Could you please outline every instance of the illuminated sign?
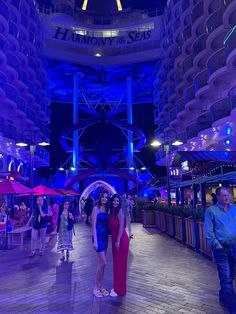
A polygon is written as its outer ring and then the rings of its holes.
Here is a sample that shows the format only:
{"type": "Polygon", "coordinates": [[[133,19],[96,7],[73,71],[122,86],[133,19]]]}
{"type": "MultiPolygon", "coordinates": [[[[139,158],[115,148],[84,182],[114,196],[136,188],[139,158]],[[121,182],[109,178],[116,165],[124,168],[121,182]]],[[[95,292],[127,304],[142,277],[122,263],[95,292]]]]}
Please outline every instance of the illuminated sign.
{"type": "Polygon", "coordinates": [[[59,26],[57,26],[52,36],[55,39],[64,41],[68,42],[72,42],[77,44],[81,44],[89,46],[104,47],[110,47],[118,45],[124,45],[136,43],[142,41],[148,40],[151,38],[152,32],[151,30],[139,31],[134,30],[128,31],[126,35],[106,37],[97,37],[93,36],[85,35],[75,32],[71,29],[59,26]]]}

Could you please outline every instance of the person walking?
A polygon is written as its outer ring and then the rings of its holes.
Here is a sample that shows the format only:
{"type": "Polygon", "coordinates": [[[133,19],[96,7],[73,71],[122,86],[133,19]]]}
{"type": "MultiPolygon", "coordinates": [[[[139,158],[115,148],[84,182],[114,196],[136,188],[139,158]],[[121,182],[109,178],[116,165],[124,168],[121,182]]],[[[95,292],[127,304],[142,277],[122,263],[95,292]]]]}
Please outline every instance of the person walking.
{"type": "Polygon", "coordinates": [[[129,238],[133,239],[133,236],[131,228],[131,206],[130,202],[127,198],[127,197],[126,193],[123,193],[122,196],[122,202],[121,206],[124,214],[126,224],[128,231],[129,238]]]}
{"type": "Polygon", "coordinates": [[[224,187],[220,187],[216,189],[217,203],[208,208],[205,214],[204,230],[208,241],[212,248],[215,264],[216,262],[220,282],[219,303],[229,309],[230,313],[236,313],[236,297],[233,285],[233,281],[235,276],[236,266],[236,206],[231,204],[230,203],[230,195],[228,189],[224,187]]]}
{"type": "Polygon", "coordinates": [[[89,225],[90,223],[90,219],[93,208],[93,202],[94,204],[92,197],[89,196],[86,200],[84,207],[84,211],[86,215],[86,219],[85,223],[89,225]]]}
{"type": "Polygon", "coordinates": [[[37,204],[34,209],[32,214],[27,224],[28,227],[32,219],[33,221],[33,226],[31,234],[31,252],[29,256],[30,257],[34,257],[36,253],[37,244],[39,239],[39,256],[43,256],[45,252],[46,234],[48,223],[52,215],[52,211],[51,210],[48,206],[44,204],[44,197],[42,196],[38,196],[37,199],[37,204]]]}
{"type": "Polygon", "coordinates": [[[110,211],[108,221],[108,226],[111,234],[112,240],[113,267],[113,288],[110,293],[111,297],[121,296],[125,295],[126,291],[126,280],[128,255],[129,245],[129,241],[128,236],[125,229],[125,221],[123,212],[121,208],[121,199],[118,194],[114,194],[111,198],[110,203],[110,211]]]}
{"type": "Polygon", "coordinates": [[[70,202],[67,200],[65,200],[62,207],[60,208],[58,216],[57,225],[58,240],[57,251],[61,252],[61,256],[60,260],[64,262],[65,258],[64,252],[66,249],[66,257],[68,260],[69,256],[69,251],[73,250],[72,240],[73,234],[72,232],[75,218],[70,207],[70,202]]]}
{"type": "Polygon", "coordinates": [[[107,263],[106,255],[108,244],[108,217],[107,208],[109,197],[108,191],[104,190],[101,194],[98,201],[97,205],[93,207],[92,216],[92,240],[94,248],[98,255],[98,262],[95,281],[95,286],[93,290],[93,295],[99,298],[104,296],[108,296],[109,294],[108,290],[103,287],[104,270],[107,263]]]}

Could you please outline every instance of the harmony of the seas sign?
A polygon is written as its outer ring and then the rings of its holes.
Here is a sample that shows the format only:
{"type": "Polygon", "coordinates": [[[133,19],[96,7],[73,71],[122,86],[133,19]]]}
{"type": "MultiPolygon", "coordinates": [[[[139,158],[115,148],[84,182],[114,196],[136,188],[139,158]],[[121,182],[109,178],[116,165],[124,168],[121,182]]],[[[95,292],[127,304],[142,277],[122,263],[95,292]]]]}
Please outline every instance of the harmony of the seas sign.
{"type": "Polygon", "coordinates": [[[118,45],[122,45],[133,44],[138,42],[147,40],[151,39],[152,35],[152,30],[143,31],[139,31],[131,30],[133,31],[128,31],[126,35],[122,36],[110,37],[94,37],[86,35],[82,35],[75,32],[71,29],[59,26],[56,26],[56,28],[52,36],[55,39],[70,42],[76,43],[84,45],[100,47],[110,47],[118,45]]]}

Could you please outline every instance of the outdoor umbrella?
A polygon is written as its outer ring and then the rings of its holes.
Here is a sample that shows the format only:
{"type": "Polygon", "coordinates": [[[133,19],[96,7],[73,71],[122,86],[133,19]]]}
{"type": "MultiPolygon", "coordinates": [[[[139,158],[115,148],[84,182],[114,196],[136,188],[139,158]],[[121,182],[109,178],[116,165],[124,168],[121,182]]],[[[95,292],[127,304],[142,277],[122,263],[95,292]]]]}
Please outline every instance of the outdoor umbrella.
{"type": "Polygon", "coordinates": [[[33,190],[27,187],[16,181],[7,179],[1,182],[0,183],[0,195],[18,194],[29,194],[33,193],[33,190]]]}
{"type": "Polygon", "coordinates": [[[33,188],[34,194],[34,196],[59,196],[62,194],[60,193],[55,190],[51,188],[49,188],[43,185],[39,185],[39,186],[33,188]]]}

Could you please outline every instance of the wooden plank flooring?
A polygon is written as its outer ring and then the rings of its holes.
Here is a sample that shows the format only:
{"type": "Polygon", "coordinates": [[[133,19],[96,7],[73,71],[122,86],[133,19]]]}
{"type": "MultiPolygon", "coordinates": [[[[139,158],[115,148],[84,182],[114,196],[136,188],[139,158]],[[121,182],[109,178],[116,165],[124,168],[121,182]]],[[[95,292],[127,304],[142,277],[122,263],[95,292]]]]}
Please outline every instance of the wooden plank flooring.
{"type": "MultiPolygon", "coordinates": [[[[11,250],[0,250],[0,276],[1,280],[0,289],[0,313],[8,313],[12,314],[29,313],[37,314],[43,313],[116,314],[140,314],[205,313],[210,314],[227,313],[218,304],[218,279],[215,265],[211,262],[167,236],[158,234],[154,229],[144,229],[141,224],[133,224],[134,238],[130,243],[128,274],[128,291],[126,296],[122,298],[115,298],[109,297],[98,299],[92,296],[97,257],[91,246],[91,228],[80,221],[76,226],[76,236],[74,240],[74,249],[68,262],[60,262],[58,253],[56,251],[56,237],[51,238],[47,245],[46,256],[29,258],[29,240],[25,240],[23,248],[15,247],[11,250]]],[[[112,286],[112,265],[111,246],[109,246],[108,255],[108,263],[105,273],[105,287],[110,290],[112,286]]]]}

